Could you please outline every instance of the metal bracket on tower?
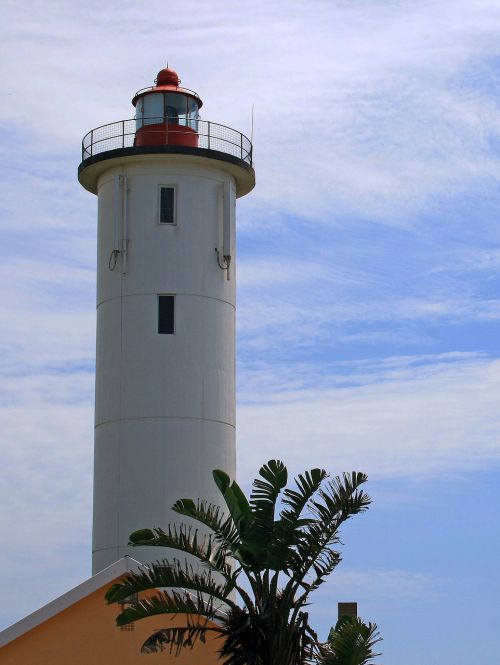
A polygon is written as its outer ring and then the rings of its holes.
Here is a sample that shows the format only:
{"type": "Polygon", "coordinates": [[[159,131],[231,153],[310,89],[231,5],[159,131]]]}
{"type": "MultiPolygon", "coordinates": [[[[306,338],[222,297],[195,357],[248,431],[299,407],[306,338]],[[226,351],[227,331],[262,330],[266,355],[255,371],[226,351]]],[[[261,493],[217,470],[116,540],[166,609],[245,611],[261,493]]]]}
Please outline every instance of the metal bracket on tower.
{"type": "Polygon", "coordinates": [[[227,271],[227,280],[230,279],[229,269],[231,261],[231,204],[232,200],[231,193],[231,186],[229,182],[225,182],[222,188],[222,252],[217,248],[215,248],[218,266],[222,269],[227,271]]]}
{"type": "Polygon", "coordinates": [[[223,270],[227,270],[227,280],[229,281],[230,278],[229,269],[231,261],[231,255],[227,254],[222,254],[218,248],[215,248],[217,259],[218,266],[223,270]]]}
{"type": "Polygon", "coordinates": [[[108,263],[108,267],[110,271],[114,271],[116,267],[117,262],[119,254],[120,254],[120,250],[113,249],[110,255],[108,263]]]}

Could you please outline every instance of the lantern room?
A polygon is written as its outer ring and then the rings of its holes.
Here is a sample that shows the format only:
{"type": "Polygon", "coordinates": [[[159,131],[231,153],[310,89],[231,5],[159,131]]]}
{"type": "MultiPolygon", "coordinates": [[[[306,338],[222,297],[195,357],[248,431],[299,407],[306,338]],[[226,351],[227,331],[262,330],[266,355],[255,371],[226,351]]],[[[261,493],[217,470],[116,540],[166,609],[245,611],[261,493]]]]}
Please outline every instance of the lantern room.
{"type": "Polygon", "coordinates": [[[136,108],[136,125],[135,146],[168,145],[182,145],[190,147],[198,147],[198,130],[199,110],[202,105],[202,101],[194,91],[180,87],[180,79],[175,71],[167,67],[159,72],[155,82],[155,86],[138,91],[131,102],[136,108]]]}

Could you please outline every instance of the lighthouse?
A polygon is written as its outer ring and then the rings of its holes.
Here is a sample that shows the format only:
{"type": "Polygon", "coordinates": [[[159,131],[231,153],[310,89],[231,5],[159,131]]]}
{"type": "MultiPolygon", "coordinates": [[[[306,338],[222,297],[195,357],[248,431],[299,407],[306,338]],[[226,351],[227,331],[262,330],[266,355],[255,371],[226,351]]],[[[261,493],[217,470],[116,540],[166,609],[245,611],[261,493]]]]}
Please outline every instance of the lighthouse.
{"type": "Polygon", "coordinates": [[[237,130],[199,118],[202,101],[197,93],[182,86],[177,73],[168,67],[160,71],[153,86],[137,91],[132,100],[136,117],[98,127],[84,136],[78,176],[80,184],[98,197],[96,381],[94,467],[93,575],[128,554],[150,561],[165,554],[150,549],[129,549],[128,536],[139,528],[168,525],[176,519],[171,507],[178,498],[201,498],[218,503],[211,473],[217,467],[235,477],[235,200],[251,191],[255,184],[251,141],[237,130]]]}

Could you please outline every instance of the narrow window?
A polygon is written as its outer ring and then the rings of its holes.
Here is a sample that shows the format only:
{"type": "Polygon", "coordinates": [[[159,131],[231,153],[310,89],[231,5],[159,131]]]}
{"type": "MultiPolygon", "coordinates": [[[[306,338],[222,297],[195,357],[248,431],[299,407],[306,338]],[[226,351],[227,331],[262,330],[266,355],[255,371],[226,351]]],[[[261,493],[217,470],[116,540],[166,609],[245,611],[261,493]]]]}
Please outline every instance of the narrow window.
{"type": "Polygon", "coordinates": [[[174,334],[174,316],[175,296],[171,295],[158,295],[158,334],[174,334]]]}
{"type": "Polygon", "coordinates": [[[162,224],[175,224],[175,187],[161,187],[160,189],[159,222],[162,224]]]}

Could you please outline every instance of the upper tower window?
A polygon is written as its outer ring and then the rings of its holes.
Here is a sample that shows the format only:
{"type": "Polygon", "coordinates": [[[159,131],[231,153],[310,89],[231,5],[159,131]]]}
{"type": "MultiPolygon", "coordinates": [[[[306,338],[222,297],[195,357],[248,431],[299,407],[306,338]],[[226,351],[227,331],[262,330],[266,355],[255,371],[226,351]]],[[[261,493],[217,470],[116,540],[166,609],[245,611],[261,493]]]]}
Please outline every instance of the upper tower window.
{"type": "Polygon", "coordinates": [[[175,187],[171,186],[160,186],[159,191],[159,224],[176,224],[176,205],[175,187]]]}

